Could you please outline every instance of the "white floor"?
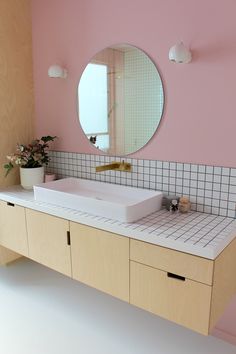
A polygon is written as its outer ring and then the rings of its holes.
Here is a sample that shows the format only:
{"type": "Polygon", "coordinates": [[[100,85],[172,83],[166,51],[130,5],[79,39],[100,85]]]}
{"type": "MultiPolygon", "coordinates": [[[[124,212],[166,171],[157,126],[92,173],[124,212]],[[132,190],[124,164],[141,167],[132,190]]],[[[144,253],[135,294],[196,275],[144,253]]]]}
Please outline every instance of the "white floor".
{"type": "Polygon", "coordinates": [[[166,321],[81,284],[26,259],[23,259],[7,267],[0,267],[0,354],[200,354],[236,354],[236,347],[211,336],[207,337],[202,336],[166,321]]]}

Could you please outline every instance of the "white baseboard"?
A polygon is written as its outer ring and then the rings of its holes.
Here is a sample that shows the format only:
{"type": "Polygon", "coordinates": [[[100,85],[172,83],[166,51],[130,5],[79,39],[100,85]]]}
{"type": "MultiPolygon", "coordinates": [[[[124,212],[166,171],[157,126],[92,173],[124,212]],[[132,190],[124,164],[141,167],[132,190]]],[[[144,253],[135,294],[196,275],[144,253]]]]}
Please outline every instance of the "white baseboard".
{"type": "Polygon", "coordinates": [[[215,327],[212,332],[211,335],[212,335],[227,342],[236,346],[236,336],[235,336],[224,331],[223,330],[216,327],[215,327]]]}

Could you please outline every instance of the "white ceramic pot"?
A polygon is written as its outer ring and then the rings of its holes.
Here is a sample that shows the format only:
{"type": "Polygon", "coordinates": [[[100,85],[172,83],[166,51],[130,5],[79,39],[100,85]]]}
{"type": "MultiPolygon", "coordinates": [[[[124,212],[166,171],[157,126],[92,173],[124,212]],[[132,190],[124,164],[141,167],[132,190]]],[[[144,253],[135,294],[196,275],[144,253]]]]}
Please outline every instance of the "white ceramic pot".
{"type": "Polygon", "coordinates": [[[40,167],[32,168],[26,168],[20,167],[20,176],[21,186],[25,189],[33,189],[33,186],[37,184],[45,182],[44,181],[44,166],[40,167]]]}

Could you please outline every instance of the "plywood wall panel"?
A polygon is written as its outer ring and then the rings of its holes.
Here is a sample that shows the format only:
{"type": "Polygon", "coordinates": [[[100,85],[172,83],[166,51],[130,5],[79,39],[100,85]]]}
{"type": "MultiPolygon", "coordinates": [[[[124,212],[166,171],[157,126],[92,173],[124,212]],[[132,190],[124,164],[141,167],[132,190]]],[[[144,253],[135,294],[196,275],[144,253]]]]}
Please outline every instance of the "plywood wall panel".
{"type": "Polygon", "coordinates": [[[18,183],[18,168],[6,178],[4,178],[4,171],[2,167],[6,160],[6,155],[15,151],[16,143],[27,143],[33,137],[33,112],[34,108],[33,101],[33,71],[32,66],[31,11],[31,0],[0,0],[0,187],[12,184],[18,183]]]}

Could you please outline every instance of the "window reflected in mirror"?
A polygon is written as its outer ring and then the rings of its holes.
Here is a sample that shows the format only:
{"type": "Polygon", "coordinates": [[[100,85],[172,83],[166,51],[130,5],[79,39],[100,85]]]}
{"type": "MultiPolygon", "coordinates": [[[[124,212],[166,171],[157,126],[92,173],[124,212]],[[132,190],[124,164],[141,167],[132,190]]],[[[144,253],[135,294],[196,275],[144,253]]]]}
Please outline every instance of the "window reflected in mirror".
{"type": "Polygon", "coordinates": [[[164,100],[163,87],[161,79],[156,67],[149,57],[141,50],[128,45],[119,45],[104,49],[92,58],[90,62],[86,67],[81,77],[78,88],[78,105],[79,121],[84,132],[91,143],[97,148],[111,155],[126,155],[136,151],[143,147],[151,138],[155,132],[160,122],[162,116],[164,100]]]}

